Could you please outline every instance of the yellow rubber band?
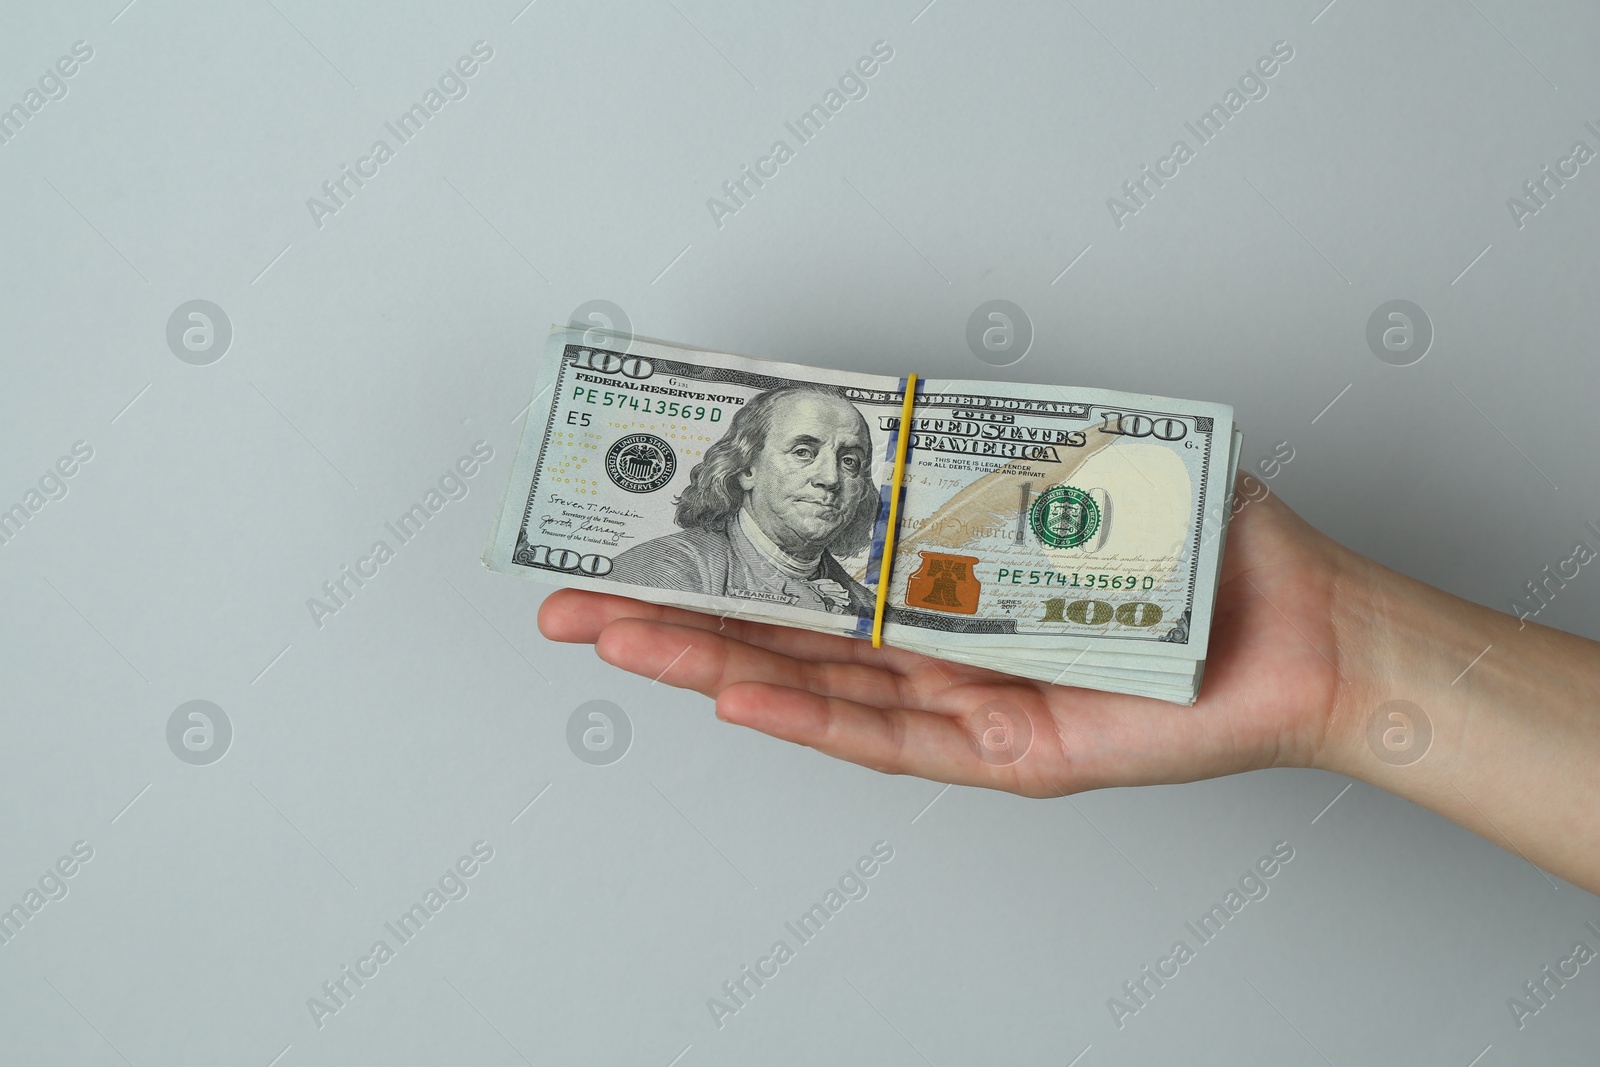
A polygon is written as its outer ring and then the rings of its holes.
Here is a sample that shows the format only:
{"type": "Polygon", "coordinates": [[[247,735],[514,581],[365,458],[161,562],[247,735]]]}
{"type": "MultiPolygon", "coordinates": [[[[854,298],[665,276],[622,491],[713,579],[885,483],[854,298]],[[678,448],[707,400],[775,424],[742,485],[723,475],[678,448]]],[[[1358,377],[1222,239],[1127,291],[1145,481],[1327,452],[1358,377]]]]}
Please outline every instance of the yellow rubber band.
{"type": "Polygon", "coordinates": [[[872,648],[882,648],[882,631],[888,597],[898,521],[898,509],[911,426],[911,419],[916,390],[917,374],[908,374],[898,432],[895,461],[890,486],[890,503],[878,581],[872,635],[872,648]]]}

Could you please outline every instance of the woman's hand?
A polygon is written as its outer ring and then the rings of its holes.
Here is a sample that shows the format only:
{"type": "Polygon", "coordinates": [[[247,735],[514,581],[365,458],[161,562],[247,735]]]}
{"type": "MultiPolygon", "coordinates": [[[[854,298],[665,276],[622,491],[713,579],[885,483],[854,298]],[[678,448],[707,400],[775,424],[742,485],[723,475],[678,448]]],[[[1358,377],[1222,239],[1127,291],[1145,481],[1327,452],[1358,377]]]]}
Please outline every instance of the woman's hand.
{"type": "MultiPolygon", "coordinates": [[[[546,598],[539,616],[540,629],[550,640],[594,643],[601,658],[625,670],[715,698],[718,717],[877,770],[1044,797],[1108,786],[1189,781],[1270,766],[1316,766],[1340,707],[1351,701],[1340,644],[1353,615],[1341,597],[1350,564],[1363,562],[1310,527],[1246,474],[1231,524],[1199,701],[1193,707],[1026,680],[895,649],[872,649],[866,641],[770,625],[730,620],[593,592],[562,589],[546,598]],[[1008,704],[1028,718],[1032,736],[1024,752],[999,759],[982,747],[983,734],[997,724],[989,713],[1008,704]]],[[[1011,722],[1017,737],[1030,732],[1011,722]]]]}
{"type": "Polygon", "coordinates": [[[1248,474],[1240,478],[1199,700],[1192,707],[1025,680],[852,639],[718,618],[597,593],[563,590],[548,596],[540,611],[540,629],[552,640],[594,643],[601,658],[627,670],[716,698],[718,717],[881,771],[1046,797],[1102,787],[1189,781],[1272,766],[1312,766],[1356,776],[1442,814],[1543,868],[1600,893],[1600,643],[1512,618],[1395,573],[1336,544],[1307,525],[1248,474]],[[1009,725],[1010,745],[984,746],[985,732],[1009,725]],[[995,709],[1027,718],[1027,724],[994,720],[995,709]],[[1407,747],[1397,751],[1389,742],[1398,732],[1407,747]]]}

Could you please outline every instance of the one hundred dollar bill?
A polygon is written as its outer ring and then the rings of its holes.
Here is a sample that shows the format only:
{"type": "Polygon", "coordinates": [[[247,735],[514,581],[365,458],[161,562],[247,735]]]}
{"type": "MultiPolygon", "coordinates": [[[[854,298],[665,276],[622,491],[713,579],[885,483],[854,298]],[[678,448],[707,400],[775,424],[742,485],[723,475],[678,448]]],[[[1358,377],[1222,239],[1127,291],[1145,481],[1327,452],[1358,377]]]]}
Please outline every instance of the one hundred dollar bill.
{"type": "Polygon", "coordinates": [[[884,610],[884,643],[1043,679],[1192,701],[1207,643],[1238,448],[1231,408],[1218,404],[1066,386],[941,379],[918,380],[909,425],[902,425],[905,379],[770,361],[558,326],[550,334],[510,480],[484,559],[493,570],[710,612],[862,637],[870,637],[879,598],[896,448],[905,433],[907,449],[884,610]]]}

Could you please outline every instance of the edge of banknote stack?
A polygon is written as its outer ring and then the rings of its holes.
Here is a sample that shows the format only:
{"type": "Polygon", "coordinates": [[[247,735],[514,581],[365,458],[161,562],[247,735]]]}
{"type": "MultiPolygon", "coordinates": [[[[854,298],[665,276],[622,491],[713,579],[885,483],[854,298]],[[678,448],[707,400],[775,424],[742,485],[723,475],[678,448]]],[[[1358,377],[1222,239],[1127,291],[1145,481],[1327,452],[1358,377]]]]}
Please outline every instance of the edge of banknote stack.
{"type": "Polygon", "coordinates": [[[873,375],[742,356],[596,330],[555,326],[548,337],[512,471],[482,560],[489,569],[561,586],[591,589],[713,614],[850,636],[903,649],[1035,680],[1192,704],[1201,686],[1242,438],[1228,405],[1060,385],[873,375]]]}

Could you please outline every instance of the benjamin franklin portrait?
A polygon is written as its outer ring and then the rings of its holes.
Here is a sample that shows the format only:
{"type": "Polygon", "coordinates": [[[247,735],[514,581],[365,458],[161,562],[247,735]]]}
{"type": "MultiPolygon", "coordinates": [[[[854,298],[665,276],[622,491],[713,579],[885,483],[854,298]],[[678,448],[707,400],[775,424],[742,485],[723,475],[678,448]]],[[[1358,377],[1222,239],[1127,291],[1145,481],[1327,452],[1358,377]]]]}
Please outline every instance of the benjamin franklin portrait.
{"type": "Polygon", "coordinates": [[[866,422],[852,404],[832,393],[806,386],[788,386],[759,393],[734,415],[724,436],[708,448],[676,503],[675,521],[682,531],[637,544],[616,557],[609,579],[640,585],[759,600],[847,615],[871,614],[873,594],[847,574],[838,561],[868,545],[879,506],[878,490],[871,480],[872,443],[866,422]]]}

